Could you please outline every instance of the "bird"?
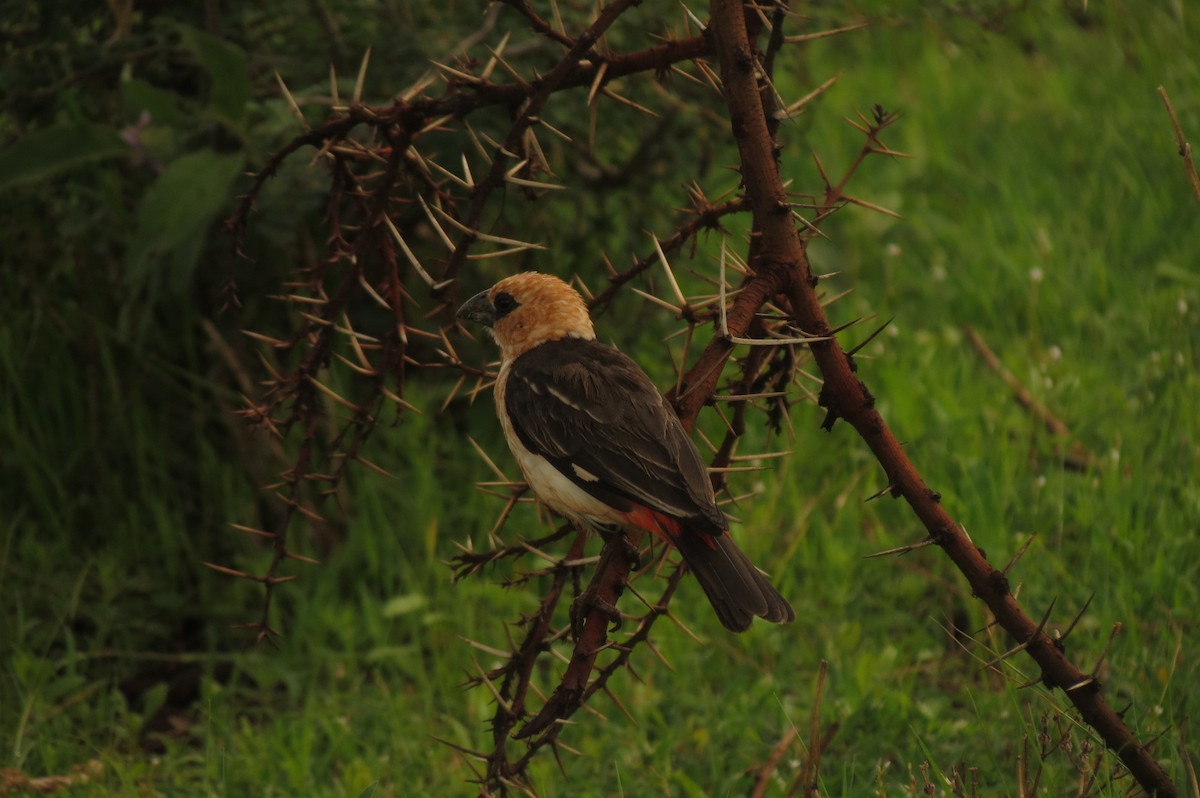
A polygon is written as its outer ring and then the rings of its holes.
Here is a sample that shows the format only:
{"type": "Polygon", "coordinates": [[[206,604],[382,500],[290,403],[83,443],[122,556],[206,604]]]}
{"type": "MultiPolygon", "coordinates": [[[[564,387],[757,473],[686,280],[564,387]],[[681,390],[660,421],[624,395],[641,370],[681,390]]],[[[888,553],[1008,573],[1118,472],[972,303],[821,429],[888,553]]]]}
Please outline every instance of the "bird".
{"type": "Polygon", "coordinates": [[[575,289],[554,275],[526,271],[506,277],[461,305],[456,318],[487,327],[500,350],[501,363],[494,389],[495,408],[507,443],[537,500],[575,524],[602,534],[629,529],[648,531],[674,546],[698,581],[721,623],[733,633],[747,630],[756,616],[775,623],[794,621],[794,609],[734,543],[704,463],[674,410],[636,362],[614,347],[597,340],[586,302],[575,289]]]}

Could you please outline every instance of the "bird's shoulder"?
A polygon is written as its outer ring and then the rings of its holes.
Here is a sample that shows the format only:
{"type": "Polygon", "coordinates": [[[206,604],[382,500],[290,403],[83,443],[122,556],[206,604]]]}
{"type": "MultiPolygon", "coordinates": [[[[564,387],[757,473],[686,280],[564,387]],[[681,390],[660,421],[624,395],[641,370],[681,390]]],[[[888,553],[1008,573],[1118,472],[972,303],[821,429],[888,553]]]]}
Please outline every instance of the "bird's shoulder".
{"type": "Polygon", "coordinates": [[[526,450],[547,460],[581,488],[611,505],[628,499],[680,519],[692,519],[716,534],[726,528],[702,460],[676,415],[649,378],[633,360],[613,347],[593,340],[563,339],[537,345],[511,362],[503,391],[503,409],[516,436],[526,450]]]}
{"type": "Polygon", "coordinates": [[[534,394],[556,400],[567,409],[586,412],[590,415],[603,417],[613,413],[626,413],[637,407],[658,407],[662,405],[661,394],[647,375],[630,357],[614,347],[593,339],[561,338],[532,348],[515,359],[508,372],[508,396],[534,394]]]}

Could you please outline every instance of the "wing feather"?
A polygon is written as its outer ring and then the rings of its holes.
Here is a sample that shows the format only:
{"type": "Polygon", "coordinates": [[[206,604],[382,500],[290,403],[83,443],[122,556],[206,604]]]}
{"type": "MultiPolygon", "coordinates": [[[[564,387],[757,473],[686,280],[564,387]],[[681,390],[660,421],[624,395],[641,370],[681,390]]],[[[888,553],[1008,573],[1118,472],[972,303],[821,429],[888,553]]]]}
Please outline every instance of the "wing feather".
{"type": "Polygon", "coordinates": [[[515,431],[527,449],[549,460],[562,474],[591,495],[621,510],[636,503],[692,523],[701,531],[717,534],[726,528],[725,518],[716,504],[706,468],[678,418],[643,371],[623,353],[598,341],[568,338],[537,345],[513,361],[505,391],[506,409],[515,431]]]}

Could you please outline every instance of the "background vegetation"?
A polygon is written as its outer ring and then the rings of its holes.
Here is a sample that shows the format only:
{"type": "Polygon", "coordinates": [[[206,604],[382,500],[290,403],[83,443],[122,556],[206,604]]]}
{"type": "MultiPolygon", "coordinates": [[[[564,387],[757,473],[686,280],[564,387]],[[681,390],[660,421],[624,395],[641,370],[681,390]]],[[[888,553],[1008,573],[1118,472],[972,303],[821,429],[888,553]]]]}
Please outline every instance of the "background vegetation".
{"type": "MultiPolygon", "coordinates": [[[[320,255],[323,171],[293,157],[260,200],[239,260],[218,224],[267,155],[297,132],[273,73],[282,75],[312,121],[325,115],[331,62],[349,94],[363,50],[373,48],[363,99],[384,102],[481,25],[478,3],[307,3],[303,14],[271,5],[241,8],[15,3],[2,17],[0,216],[6,290],[0,296],[0,765],[33,777],[87,772],[77,795],[362,795],[466,794],[470,759],[433,738],[476,749],[487,733],[491,696],[462,685],[488,657],[461,638],[506,647],[501,620],[532,609],[536,595],[478,578],[451,584],[446,561],[466,539],[481,541],[501,505],[468,486],[491,475],[464,436],[507,464],[489,402],[442,404],[456,377],[424,372],[406,396],[425,411],[373,437],[368,456],[401,479],[359,470],[340,489],[345,513],[311,526],[298,548],[323,564],[288,569],[301,577],[277,593],[280,648],[256,647],[236,625],[256,617],[259,591],[201,567],[205,560],[261,572],[270,553],[228,523],[263,523],[276,511],[260,491],[285,465],[285,451],[232,417],[264,374],[238,330],[285,331],[295,321],[268,295],[320,255]]],[[[1187,764],[1187,720],[1198,712],[1200,523],[1200,347],[1197,213],[1155,87],[1165,85],[1193,139],[1200,134],[1200,72],[1194,23],[1181,4],[806,3],[804,31],[868,21],[870,28],[796,49],[779,73],[779,93],[793,99],[836,73],[842,78],[782,133],[784,170],[800,186],[821,186],[810,150],[834,172],[852,158],[860,139],[842,120],[875,104],[903,113],[887,142],[913,158],[872,161],[853,184],[854,193],[903,214],[902,221],[856,208],[838,213],[809,252],[843,298],[834,316],[895,318],[859,369],[926,477],[994,561],[1005,562],[1036,535],[1012,576],[1033,613],[1054,602],[1060,628],[1094,595],[1072,636],[1075,657],[1098,662],[1110,696],[1182,787],[1194,783],[1187,764]],[[970,324],[1034,396],[1071,427],[1070,439],[1051,438],[978,357],[962,330],[970,324]],[[1084,472],[1061,466],[1072,442],[1095,458],[1084,472]]],[[[830,663],[818,717],[832,736],[821,757],[821,793],[906,795],[955,772],[985,793],[1017,794],[1018,778],[1060,795],[1094,772],[1094,794],[1123,794],[1128,782],[1109,783],[1111,761],[1052,696],[981,668],[987,651],[945,631],[964,629],[1005,651],[952,568],[929,548],[898,559],[863,559],[922,535],[898,503],[864,500],[883,487],[878,467],[849,431],[819,432],[820,409],[797,405],[786,439],[755,442],[794,451],[766,473],[739,476],[741,540],[800,611],[796,625],[726,636],[691,582],[672,605],[705,645],[663,624],[655,640],[672,669],[643,653],[618,688],[632,721],[612,704],[563,735],[581,757],[539,763],[534,775],[543,795],[748,795],[773,746],[798,727],[765,792],[783,796],[802,769],[818,663],[830,663]]],[[[603,253],[617,262],[669,228],[693,178],[735,189],[730,143],[693,135],[682,112],[646,151],[615,122],[607,130],[641,168],[577,163],[568,192],[525,218],[551,251],[479,268],[480,289],[499,271],[532,266],[601,283],[603,253]],[[663,215],[633,217],[608,186],[642,193],[663,215]]],[[[669,385],[668,313],[626,296],[599,323],[669,385]]],[[[463,343],[463,357],[482,364],[488,350],[463,343]]]]}

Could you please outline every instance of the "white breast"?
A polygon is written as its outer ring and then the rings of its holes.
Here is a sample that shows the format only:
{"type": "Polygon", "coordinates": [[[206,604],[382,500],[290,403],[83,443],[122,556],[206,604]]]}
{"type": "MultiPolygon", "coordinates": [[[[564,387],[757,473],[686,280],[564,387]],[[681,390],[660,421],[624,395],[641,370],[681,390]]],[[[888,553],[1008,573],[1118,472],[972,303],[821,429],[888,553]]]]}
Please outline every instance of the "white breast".
{"type": "MultiPolygon", "coordinates": [[[[592,496],[574,483],[545,458],[528,450],[517,435],[507,412],[504,389],[508,379],[509,362],[502,365],[495,389],[495,398],[497,413],[507,442],[517,461],[519,467],[537,498],[556,512],[575,522],[591,526],[598,523],[607,525],[620,524],[624,519],[611,507],[592,496]]],[[[576,469],[577,476],[586,481],[594,481],[598,477],[581,469],[576,469]]]]}

